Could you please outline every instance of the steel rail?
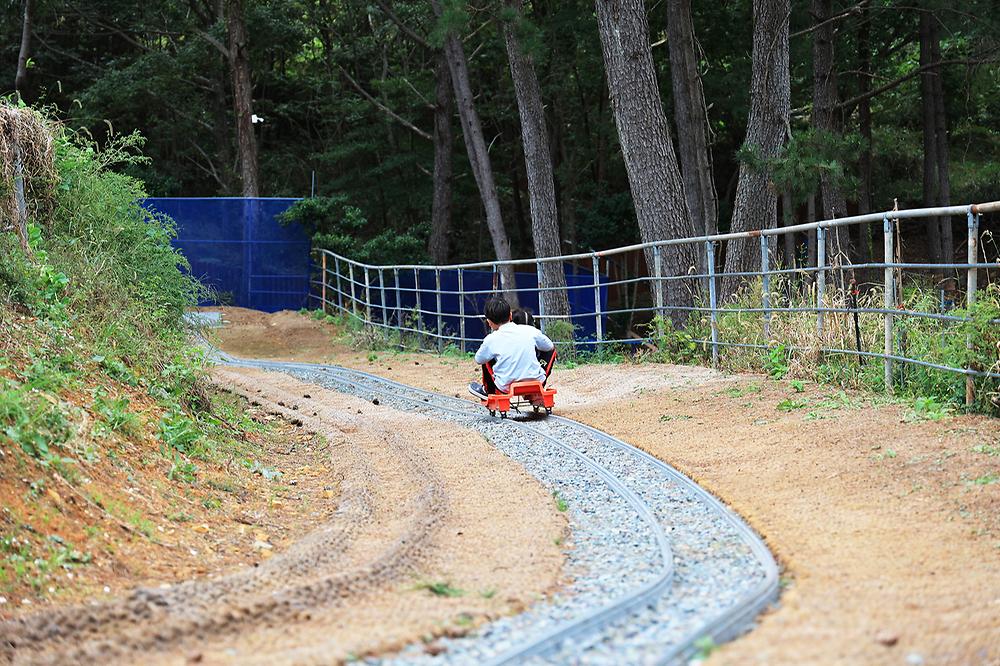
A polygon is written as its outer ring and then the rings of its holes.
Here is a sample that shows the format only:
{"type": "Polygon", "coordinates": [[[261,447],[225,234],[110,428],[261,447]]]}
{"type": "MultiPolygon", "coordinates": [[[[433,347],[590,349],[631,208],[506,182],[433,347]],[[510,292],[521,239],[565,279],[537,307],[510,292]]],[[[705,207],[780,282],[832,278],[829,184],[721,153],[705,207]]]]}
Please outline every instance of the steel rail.
{"type": "MultiPolygon", "coordinates": [[[[581,430],[596,439],[643,460],[686,489],[711,508],[733,527],[748,546],[765,573],[764,579],[738,604],[724,611],[719,617],[691,632],[678,644],[670,648],[658,661],[667,664],[693,656],[697,651],[696,642],[707,635],[717,642],[731,640],[746,630],[756,616],[778,597],[779,571],[773,556],[759,535],[742,519],[717,498],[674,467],[641,449],[590,426],[564,417],[554,415],[546,417],[566,426],[581,430]]],[[[359,370],[347,370],[385,385],[448,401],[457,400],[359,370]]],[[[513,664],[524,658],[538,655],[520,653],[515,649],[500,659],[487,662],[493,664],[513,664]]],[[[628,613],[618,613],[618,618],[628,613]]]]}
{"type": "MultiPolygon", "coordinates": [[[[495,665],[519,663],[525,659],[542,655],[574,637],[587,634],[661,598],[671,586],[674,572],[673,555],[666,533],[650,507],[608,469],[577,449],[523,422],[509,421],[510,425],[563,449],[592,469],[607,484],[610,489],[628,502],[640,517],[652,529],[663,563],[663,569],[654,580],[590,613],[565,623],[487,662],[495,665]]],[[[383,387],[382,393],[411,402],[418,407],[423,406],[467,417],[478,415],[481,410],[458,409],[423,399],[399,396],[398,389],[449,401],[455,400],[360,371],[334,366],[304,363],[240,359],[221,352],[218,357],[223,359],[228,365],[278,370],[295,369],[309,372],[324,371],[335,380],[359,390],[376,393],[380,390],[343,377],[352,373],[391,387],[395,392],[383,387]]]]}
{"type": "MultiPolygon", "coordinates": [[[[672,663],[691,656],[697,651],[695,643],[706,635],[719,642],[731,639],[748,629],[753,619],[778,596],[778,569],[775,560],[760,537],[738,516],[707,491],[675,468],[640,449],[589,426],[555,415],[555,422],[580,430],[598,441],[640,458],[702,501],[736,531],[741,539],[750,549],[765,574],[763,581],[737,604],[690,633],[678,643],[670,647],[659,659],[659,663],[672,663]]],[[[543,655],[568,640],[588,634],[612,623],[661,597],[673,574],[672,558],[670,572],[636,591],[586,615],[558,626],[541,636],[513,648],[488,662],[494,665],[519,663],[526,659],[543,655]]],[[[377,391],[343,375],[360,376],[390,390],[392,395],[418,405],[465,416],[474,416],[479,409],[458,409],[440,403],[467,403],[362,371],[333,366],[306,363],[244,360],[225,355],[230,364],[277,369],[290,368],[307,371],[323,370],[337,381],[363,391],[377,391]],[[401,396],[399,390],[426,397],[418,399],[401,396]]],[[[612,488],[619,486],[649,513],[649,507],[605,468],[574,448],[524,422],[510,421],[511,425],[552,443],[578,457],[600,474],[612,488]]],[[[659,521],[652,517],[659,533],[663,531],[659,521]]],[[[669,544],[662,544],[670,554],[669,544]]]]}

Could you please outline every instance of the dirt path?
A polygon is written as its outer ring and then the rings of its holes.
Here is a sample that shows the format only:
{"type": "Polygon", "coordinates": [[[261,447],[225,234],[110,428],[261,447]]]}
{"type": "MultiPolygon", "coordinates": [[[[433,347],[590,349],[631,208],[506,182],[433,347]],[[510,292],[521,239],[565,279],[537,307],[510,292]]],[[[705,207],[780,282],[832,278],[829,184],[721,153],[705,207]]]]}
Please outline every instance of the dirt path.
{"type": "Polygon", "coordinates": [[[65,608],[0,624],[0,631],[18,647],[6,655],[18,663],[70,663],[102,661],[177,663],[192,659],[212,663],[328,663],[391,650],[424,637],[461,633],[492,617],[515,612],[557,586],[563,557],[558,545],[566,523],[544,488],[477,434],[417,416],[386,409],[282,375],[252,370],[216,369],[217,383],[318,433],[329,445],[336,509],[328,520],[284,551],[264,560],[260,565],[160,589],[137,589],[130,596],[83,608],[65,608]]]}
{"type": "MultiPolygon", "coordinates": [[[[994,418],[963,416],[923,420],[903,404],[878,404],[871,397],[808,384],[800,386],[749,376],[726,376],[699,368],[653,365],[556,368],[557,411],[605,430],[676,465],[739,512],[765,537],[783,566],[785,587],[779,608],[763,617],[758,630],[714,652],[708,664],[1000,664],[1000,426],[994,418]]],[[[232,324],[217,337],[224,348],[234,354],[266,350],[271,358],[330,362],[366,370],[409,384],[458,396],[476,373],[470,360],[419,354],[372,353],[350,350],[331,327],[288,312],[270,316],[230,309],[225,316],[232,324]],[[244,323],[258,317],[256,327],[244,323]]]]}

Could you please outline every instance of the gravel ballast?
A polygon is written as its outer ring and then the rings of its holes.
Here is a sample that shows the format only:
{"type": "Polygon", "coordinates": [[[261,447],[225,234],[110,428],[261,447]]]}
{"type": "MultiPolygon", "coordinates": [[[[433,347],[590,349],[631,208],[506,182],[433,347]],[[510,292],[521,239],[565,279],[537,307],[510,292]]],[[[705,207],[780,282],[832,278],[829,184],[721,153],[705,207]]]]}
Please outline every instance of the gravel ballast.
{"type": "Polygon", "coordinates": [[[736,516],[672,468],[618,441],[567,419],[521,416],[506,420],[491,418],[485,410],[469,401],[428,393],[360,372],[339,368],[287,363],[244,362],[249,365],[285,372],[303,380],[379,402],[371,408],[418,412],[473,428],[550,488],[569,513],[571,534],[565,573],[571,583],[550,599],[536,604],[520,615],[497,620],[464,637],[439,640],[434,656],[415,644],[393,656],[370,663],[502,663],[506,660],[597,664],[681,661],[712,642],[728,639],[749,628],[753,617],[776,596],[777,579],[775,562],[758,538],[736,516]],[[617,602],[619,609],[597,615],[617,602]]]}

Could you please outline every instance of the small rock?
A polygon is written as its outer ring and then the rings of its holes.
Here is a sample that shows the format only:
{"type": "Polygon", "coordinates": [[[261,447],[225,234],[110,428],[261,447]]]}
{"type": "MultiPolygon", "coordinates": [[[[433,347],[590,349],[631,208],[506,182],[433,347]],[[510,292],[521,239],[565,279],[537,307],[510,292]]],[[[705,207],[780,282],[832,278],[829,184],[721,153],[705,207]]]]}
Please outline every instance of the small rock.
{"type": "Polygon", "coordinates": [[[381,403],[377,397],[372,400],[372,404],[377,406],[378,405],[381,403]]]}
{"type": "Polygon", "coordinates": [[[210,532],[211,528],[206,524],[201,524],[199,525],[195,525],[192,529],[196,532],[202,534],[206,534],[210,532]]]}
{"type": "Polygon", "coordinates": [[[333,498],[335,493],[331,490],[328,489],[323,491],[323,496],[326,498],[333,498]]]}
{"type": "Polygon", "coordinates": [[[925,662],[924,658],[921,654],[917,653],[909,653],[906,658],[906,662],[908,666],[922,666],[925,662]]]}
{"type": "Polygon", "coordinates": [[[46,490],[46,493],[52,501],[56,504],[60,506],[63,504],[63,499],[58,492],[51,488],[46,490]]]}
{"type": "Polygon", "coordinates": [[[272,500],[271,505],[274,508],[279,508],[283,506],[283,502],[280,498],[276,498],[272,500]]]}
{"type": "Polygon", "coordinates": [[[442,644],[435,642],[425,644],[424,649],[425,653],[431,656],[437,656],[445,652],[446,648],[442,644]]]}
{"type": "Polygon", "coordinates": [[[895,632],[884,630],[877,634],[875,639],[878,643],[887,647],[892,647],[898,642],[899,636],[895,632]]]}
{"type": "Polygon", "coordinates": [[[362,414],[362,410],[360,409],[358,409],[357,412],[357,414],[362,414]]]}
{"type": "Polygon", "coordinates": [[[414,361],[414,365],[420,365],[419,361],[414,361]]]}
{"type": "Polygon", "coordinates": [[[203,661],[203,653],[195,653],[187,658],[188,663],[199,663],[203,661]]]}
{"type": "Polygon", "coordinates": [[[308,394],[303,394],[303,398],[308,399],[312,398],[311,397],[311,395],[307,393],[308,394]]]}

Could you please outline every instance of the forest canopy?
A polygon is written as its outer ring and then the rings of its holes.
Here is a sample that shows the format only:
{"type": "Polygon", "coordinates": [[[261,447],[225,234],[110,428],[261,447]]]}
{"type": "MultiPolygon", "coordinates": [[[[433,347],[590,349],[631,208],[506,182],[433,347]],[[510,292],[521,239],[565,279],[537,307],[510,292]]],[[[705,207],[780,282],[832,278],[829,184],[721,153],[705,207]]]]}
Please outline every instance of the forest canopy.
{"type": "MultiPolygon", "coordinates": [[[[488,259],[499,255],[496,224],[507,234],[512,257],[621,245],[644,237],[644,219],[657,213],[635,205],[636,182],[620,146],[629,139],[622,115],[640,94],[600,36],[618,20],[650,54],[665,138],[694,215],[690,229],[728,230],[737,223],[741,170],[763,172],[784,223],[884,209],[993,199],[1000,176],[1000,52],[994,3],[971,0],[959,3],[825,0],[741,3],[528,1],[429,2],[371,1],[162,0],[156,3],[16,0],[1,5],[0,91],[50,109],[68,125],[101,141],[138,130],[146,139],[145,152],[151,159],[123,165],[153,196],[331,196],[339,219],[366,227],[358,247],[417,253],[410,261],[488,259]],[[754,97],[755,68],[783,66],[754,51],[755,39],[770,28],[787,62],[787,101],[772,89],[754,97]],[[469,99],[482,127],[479,153],[461,110],[460,62],[466,66],[469,99]],[[556,238],[541,251],[538,225],[548,186],[556,238]],[[486,200],[483,167],[490,167],[497,209],[486,200]],[[765,114],[785,114],[787,126],[779,136],[765,114]],[[706,174],[696,199],[691,179],[696,167],[706,174]],[[448,183],[447,201],[435,200],[437,183],[448,183]],[[703,148],[688,140],[703,132],[703,148]]],[[[655,103],[635,110],[657,127],[655,103]]],[[[936,242],[938,257],[947,251],[944,237],[936,242]]],[[[685,226],[650,233],[683,233],[685,226]]],[[[853,239],[860,257],[864,239],[853,239]]]]}

